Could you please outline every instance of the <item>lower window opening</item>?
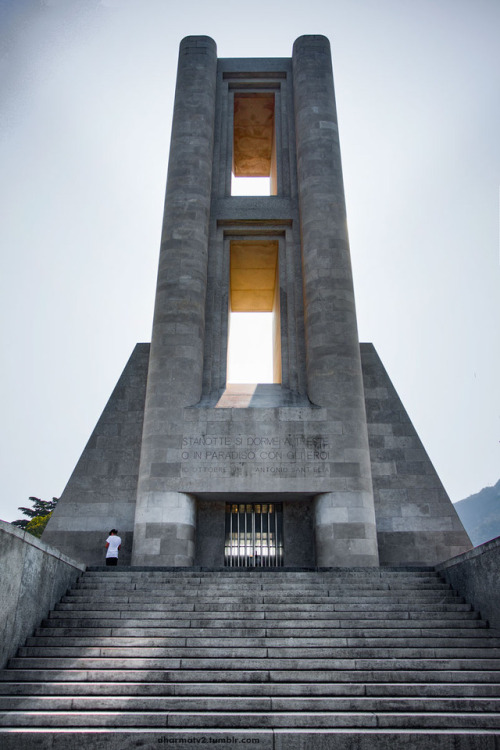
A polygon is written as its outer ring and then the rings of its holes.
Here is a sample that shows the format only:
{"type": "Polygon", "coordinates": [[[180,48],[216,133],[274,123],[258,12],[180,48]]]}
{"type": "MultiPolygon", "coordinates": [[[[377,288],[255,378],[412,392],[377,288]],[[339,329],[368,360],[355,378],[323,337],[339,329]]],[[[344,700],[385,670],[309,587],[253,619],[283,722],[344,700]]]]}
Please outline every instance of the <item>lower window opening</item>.
{"type": "Polygon", "coordinates": [[[279,242],[273,238],[265,239],[242,239],[230,241],[230,289],[228,311],[228,330],[227,383],[281,383],[282,376],[281,363],[281,328],[279,270],[278,266],[279,242]]]}
{"type": "Polygon", "coordinates": [[[238,313],[230,312],[227,367],[227,383],[235,384],[274,383],[273,335],[273,314],[265,312],[238,313]]]}

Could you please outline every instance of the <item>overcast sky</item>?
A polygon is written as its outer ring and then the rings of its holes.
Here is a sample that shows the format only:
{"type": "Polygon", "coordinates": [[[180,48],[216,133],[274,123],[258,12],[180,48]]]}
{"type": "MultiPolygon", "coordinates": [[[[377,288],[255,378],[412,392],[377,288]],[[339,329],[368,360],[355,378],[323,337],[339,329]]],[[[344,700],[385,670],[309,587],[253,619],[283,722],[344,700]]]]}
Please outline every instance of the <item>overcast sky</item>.
{"type": "Polygon", "coordinates": [[[179,40],[188,34],[206,34],[216,39],[219,57],[289,57],[295,37],[320,32],[331,39],[360,337],[375,344],[453,502],[496,482],[500,476],[500,245],[499,241],[500,163],[500,2],[496,0],[271,0],[253,2],[142,0],[0,0],[0,205],[2,378],[0,519],[15,520],[31,494],[46,499],[59,496],[136,342],[150,340],[153,304],[179,40]]]}

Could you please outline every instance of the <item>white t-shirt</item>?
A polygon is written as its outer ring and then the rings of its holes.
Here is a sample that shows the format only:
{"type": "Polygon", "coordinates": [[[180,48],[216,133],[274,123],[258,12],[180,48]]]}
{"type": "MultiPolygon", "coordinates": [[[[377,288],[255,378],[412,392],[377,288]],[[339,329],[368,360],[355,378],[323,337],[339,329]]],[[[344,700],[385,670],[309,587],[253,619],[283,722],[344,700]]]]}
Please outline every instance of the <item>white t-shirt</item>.
{"type": "Polygon", "coordinates": [[[109,545],[106,554],[106,559],[111,557],[118,558],[118,549],[121,544],[121,538],[117,535],[110,535],[106,541],[109,545]]]}

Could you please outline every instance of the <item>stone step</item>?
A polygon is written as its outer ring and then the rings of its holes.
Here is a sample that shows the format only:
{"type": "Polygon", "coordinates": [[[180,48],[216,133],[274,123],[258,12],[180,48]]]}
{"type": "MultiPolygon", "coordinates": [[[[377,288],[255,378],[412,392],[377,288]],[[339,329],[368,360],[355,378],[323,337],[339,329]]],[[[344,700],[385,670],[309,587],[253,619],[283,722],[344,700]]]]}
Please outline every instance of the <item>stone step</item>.
{"type": "Polygon", "coordinates": [[[113,646],[103,647],[81,646],[39,646],[19,647],[17,658],[63,658],[82,659],[91,657],[109,659],[143,659],[172,658],[189,659],[234,659],[245,658],[253,660],[258,659],[292,659],[297,660],[324,659],[385,659],[390,654],[391,658],[396,660],[405,659],[497,659],[500,666],[500,649],[480,646],[473,648],[421,646],[394,646],[388,647],[350,646],[324,647],[311,646],[305,647],[294,646],[286,647],[225,645],[216,645],[173,647],[147,647],[113,646]]]}
{"type": "Polygon", "coordinates": [[[339,750],[357,750],[362,747],[384,750],[388,747],[397,748],[407,747],[410,739],[412,750],[468,750],[480,748],[484,750],[494,750],[497,730],[479,729],[447,729],[432,728],[411,730],[392,728],[377,729],[372,727],[343,728],[268,728],[234,729],[229,733],[227,729],[207,728],[154,728],[120,727],[74,730],[76,729],[20,728],[14,730],[0,728],[1,750],[25,750],[35,741],[37,750],[61,750],[68,747],[68,737],[78,742],[78,750],[122,750],[126,747],[151,748],[164,744],[193,746],[197,743],[221,745],[227,750],[240,750],[242,744],[258,744],[259,750],[301,750],[305,748],[335,748],[339,750]]]}
{"type": "Polygon", "coordinates": [[[148,584],[167,583],[172,586],[191,585],[221,586],[236,585],[243,581],[247,585],[279,585],[280,580],[283,585],[297,586],[301,585],[305,588],[310,585],[338,584],[343,585],[363,585],[372,586],[407,583],[411,587],[425,584],[448,583],[441,575],[429,573],[420,575],[404,574],[379,574],[357,573],[353,572],[340,574],[328,573],[315,573],[305,576],[283,572],[277,572],[260,575],[255,572],[247,573],[243,571],[234,574],[230,572],[216,576],[180,576],[164,575],[148,576],[140,574],[113,572],[109,570],[99,575],[93,575],[87,572],[77,580],[82,584],[95,585],[100,583],[107,585],[111,581],[148,584]]]}
{"type": "Polygon", "coordinates": [[[265,670],[352,670],[358,669],[389,670],[475,670],[500,670],[500,658],[456,656],[436,656],[430,655],[426,658],[419,655],[393,658],[376,657],[348,656],[335,658],[323,657],[275,656],[240,654],[235,648],[234,654],[208,657],[198,656],[130,657],[71,657],[67,656],[13,657],[8,664],[9,669],[61,669],[100,670],[104,669],[123,670],[185,669],[190,670],[240,670],[244,669],[265,670]]]}
{"type": "Polygon", "coordinates": [[[429,684],[421,683],[410,684],[400,683],[305,683],[235,682],[165,683],[143,682],[0,682],[0,695],[53,696],[163,696],[226,696],[230,698],[241,696],[296,697],[385,697],[389,698],[406,697],[422,699],[428,696],[434,698],[500,698],[500,684],[456,683],[429,684]]]}
{"type": "MultiPolygon", "coordinates": [[[[297,609],[304,606],[304,611],[328,611],[334,605],[350,609],[370,608],[378,612],[388,609],[399,610],[403,604],[408,609],[408,596],[394,595],[384,598],[335,596],[327,597],[305,597],[301,600],[285,596],[281,601],[269,602],[263,597],[246,598],[230,597],[221,597],[217,602],[219,611],[225,611],[228,606],[232,612],[236,608],[248,611],[267,611],[276,606],[277,611],[297,609]]],[[[213,606],[215,597],[202,597],[190,599],[182,599],[176,596],[171,599],[158,596],[144,597],[129,596],[125,597],[100,596],[92,597],[83,597],[63,596],[57,607],[57,611],[102,609],[127,610],[153,608],[159,611],[166,610],[177,612],[191,612],[194,604],[197,610],[207,609],[205,605],[212,605],[212,611],[216,611],[213,606]]],[[[438,607],[444,608],[448,605],[452,609],[465,603],[462,597],[440,596],[438,597],[414,597],[411,608],[414,611],[434,610],[438,607]]],[[[466,611],[471,607],[465,606],[466,611]]]]}
{"type": "Polygon", "coordinates": [[[316,582],[324,580],[407,580],[411,581],[428,580],[443,580],[441,574],[431,567],[419,569],[415,568],[401,569],[385,567],[379,568],[325,568],[321,570],[313,569],[298,571],[287,567],[269,570],[265,568],[226,568],[210,571],[201,571],[194,568],[182,570],[178,568],[163,571],[147,570],[139,571],[132,566],[118,566],[112,569],[106,566],[102,567],[98,572],[88,568],[85,573],[85,580],[106,580],[113,577],[131,580],[202,580],[207,582],[216,581],[224,582],[237,580],[254,581],[258,580],[272,582],[278,579],[286,582],[309,581],[316,582]]]}
{"type": "Polygon", "coordinates": [[[397,567],[385,566],[381,568],[365,567],[349,568],[305,568],[301,569],[283,568],[247,568],[243,567],[233,568],[209,568],[151,567],[127,566],[111,569],[106,566],[89,566],[84,574],[86,579],[97,577],[105,578],[130,576],[145,579],[149,578],[154,579],[163,576],[176,579],[193,578],[228,580],[234,578],[241,580],[245,578],[255,578],[272,579],[278,576],[284,580],[331,578],[338,578],[343,580],[353,578],[363,578],[376,580],[380,578],[403,578],[407,577],[412,580],[423,577],[440,578],[440,574],[432,567],[427,566],[397,567]]]}
{"type": "Polygon", "coordinates": [[[107,584],[111,581],[133,583],[167,583],[173,586],[190,585],[222,586],[229,585],[237,585],[242,582],[249,585],[281,585],[302,585],[304,589],[309,585],[339,584],[344,585],[366,585],[371,586],[406,583],[411,586],[424,584],[447,583],[441,574],[429,571],[420,574],[402,573],[366,572],[353,570],[348,571],[301,574],[285,572],[287,570],[258,572],[241,570],[237,572],[228,571],[219,574],[205,575],[182,575],[164,574],[148,575],[141,573],[126,572],[127,568],[112,571],[108,568],[103,572],[95,575],[88,571],[78,579],[78,584],[107,584]]]}
{"type": "Polygon", "coordinates": [[[241,697],[227,696],[92,696],[0,696],[0,712],[21,711],[53,712],[66,711],[81,711],[168,712],[172,711],[224,713],[233,712],[378,712],[455,713],[460,712],[473,713],[500,713],[500,698],[456,697],[452,698],[434,697],[331,697],[245,696],[241,697]]]}
{"type": "Polygon", "coordinates": [[[437,599],[415,599],[410,607],[407,597],[395,596],[384,600],[365,597],[361,600],[355,598],[339,597],[326,597],[316,601],[306,597],[302,602],[285,598],[282,602],[269,603],[260,597],[248,602],[247,596],[244,601],[235,597],[231,599],[223,598],[214,603],[214,598],[186,600],[173,599],[169,601],[161,598],[136,599],[132,597],[118,600],[101,598],[95,600],[65,597],[53,609],[58,612],[69,611],[92,611],[99,612],[107,610],[112,612],[141,611],[174,612],[270,612],[310,612],[315,613],[335,611],[347,611],[356,612],[371,611],[379,613],[405,611],[421,612],[450,611],[470,611],[470,605],[459,599],[444,596],[437,599]]]}
{"type": "Polygon", "coordinates": [[[183,636],[163,637],[116,636],[112,637],[100,636],[78,637],[65,636],[29,637],[24,648],[77,648],[86,649],[90,647],[99,648],[207,648],[213,647],[278,648],[326,648],[330,649],[345,648],[424,648],[483,649],[500,648],[500,638],[441,637],[409,637],[399,636],[373,638],[368,635],[364,637],[338,637],[332,633],[328,636],[316,637],[269,637],[265,636],[255,637],[243,636],[235,637],[231,630],[228,635],[215,631],[214,635],[192,636],[184,631],[183,636]]]}
{"type": "MultiPolygon", "coordinates": [[[[262,591],[270,593],[284,591],[303,593],[307,591],[321,591],[330,589],[336,591],[349,591],[363,593],[409,590],[414,591],[447,591],[451,588],[449,583],[437,579],[433,581],[403,581],[399,580],[375,582],[371,581],[357,582],[333,581],[311,581],[306,584],[293,581],[271,582],[245,581],[245,591],[262,591]]],[[[90,591],[109,591],[115,589],[122,591],[157,591],[174,592],[178,594],[187,594],[202,591],[218,592],[227,591],[241,592],[241,581],[213,583],[205,583],[201,581],[196,583],[188,582],[153,581],[149,582],[131,581],[124,581],[120,578],[113,581],[108,580],[92,582],[82,578],[71,591],[77,592],[90,591]]]]}
{"type": "MultiPolygon", "coordinates": [[[[391,617],[383,620],[377,619],[366,620],[359,618],[352,619],[338,618],[315,620],[286,620],[287,628],[283,627],[285,623],[281,619],[275,620],[264,619],[264,614],[257,618],[248,618],[244,620],[231,620],[232,626],[249,630],[265,628],[268,633],[286,630],[296,632],[300,629],[310,632],[317,630],[347,630],[356,632],[369,630],[408,631],[416,628],[424,630],[453,628],[474,631],[490,631],[485,622],[479,619],[477,612],[462,612],[459,620],[452,618],[444,619],[414,620],[391,617]]],[[[140,619],[116,618],[112,620],[101,618],[94,620],[90,618],[73,618],[55,617],[48,620],[42,620],[42,627],[54,633],[61,630],[73,630],[110,629],[114,635],[124,630],[133,635],[139,629],[147,633],[189,628],[206,630],[211,628],[218,631],[227,627],[227,620],[198,619],[198,612],[194,619],[186,619],[167,617],[156,620],[147,619],[147,623],[140,619]]]]}
{"type": "Polygon", "coordinates": [[[493,735],[500,728],[500,633],[487,628],[478,615],[431,570],[288,571],[109,570],[105,568],[84,574],[0,674],[0,740],[31,730],[51,742],[52,730],[87,737],[95,730],[101,738],[125,730],[140,734],[142,728],[165,741],[189,730],[207,738],[210,732],[262,732],[264,727],[278,731],[327,731],[330,737],[344,728],[357,736],[367,731],[405,733],[408,738],[433,732],[493,735]]]}
{"type": "Polygon", "coordinates": [[[272,613],[283,618],[294,612],[309,613],[312,618],[319,612],[371,612],[383,616],[389,613],[412,611],[414,614],[432,612],[461,612],[470,610],[470,605],[446,599],[442,602],[416,602],[411,605],[403,596],[399,601],[375,602],[368,602],[356,600],[348,601],[336,600],[312,602],[308,599],[296,603],[285,600],[281,602],[252,602],[245,599],[236,601],[223,598],[216,602],[212,599],[197,600],[193,603],[173,601],[172,603],[123,603],[114,609],[109,602],[83,603],[60,603],[55,606],[54,613],[65,612],[109,612],[110,609],[119,612],[129,612],[138,611],[142,613],[151,612],[205,612],[226,614],[229,620],[231,612],[259,612],[272,613]]]}
{"type": "Polygon", "coordinates": [[[410,593],[416,597],[437,597],[441,595],[456,596],[456,592],[447,585],[421,586],[417,587],[388,585],[384,587],[336,586],[331,585],[299,587],[278,586],[274,587],[245,585],[243,592],[239,586],[190,586],[178,587],[153,585],[145,587],[133,584],[120,583],[114,585],[102,586],[81,586],[77,588],[68,589],[67,595],[74,597],[94,598],[100,596],[133,596],[137,597],[158,596],[168,599],[176,598],[187,599],[200,596],[226,596],[231,597],[252,596],[264,596],[271,600],[275,597],[281,598],[286,595],[292,598],[334,596],[385,598],[385,597],[406,595],[410,593]]]}
{"type": "MultiPolygon", "coordinates": [[[[170,602],[175,599],[188,602],[192,599],[209,600],[215,596],[226,599],[242,601],[242,594],[236,590],[210,591],[203,589],[198,592],[194,591],[186,592],[161,591],[157,588],[151,591],[133,590],[111,588],[109,592],[104,589],[87,589],[73,590],[64,596],[62,601],[137,601],[161,601],[170,602]]],[[[400,600],[403,596],[407,601],[409,594],[409,589],[393,589],[357,592],[353,590],[326,588],[305,593],[288,592],[282,589],[273,593],[260,590],[253,591],[245,590],[245,600],[254,601],[264,601],[268,603],[279,602],[288,600],[300,602],[306,599],[312,599],[316,602],[333,598],[350,601],[366,600],[371,601],[384,601],[400,600]]],[[[448,589],[433,590],[411,590],[412,599],[418,601],[436,601],[449,600],[454,601],[462,599],[448,589]]]]}
{"type": "Polygon", "coordinates": [[[174,600],[189,601],[193,599],[209,599],[213,597],[241,600],[245,598],[251,601],[260,599],[270,603],[281,602],[286,598],[292,601],[301,601],[308,598],[316,600],[334,598],[363,600],[364,598],[382,601],[411,596],[415,600],[439,600],[443,597],[453,599],[461,598],[450,588],[430,588],[412,589],[407,587],[366,590],[362,589],[327,587],[289,590],[285,587],[273,590],[247,587],[242,591],[235,588],[208,589],[201,586],[195,589],[176,590],[167,588],[152,587],[151,590],[138,588],[109,586],[109,587],[69,589],[64,596],[71,599],[93,601],[109,597],[113,600],[126,600],[129,596],[138,601],[143,601],[151,598],[170,602],[174,600]]]}
{"type": "MultiPolygon", "coordinates": [[[[434,624],[427,628],[401,628],[379,627],[349,628],[298,628],[277,626],[268,628],[265,622],[252,628],[232,627],[230,631],[232,638],[308,638],[312,639],[333,638],[363,638],[378,639],[401,638],[464,638],[477,640],[495,638],[499,638],[498,631],[493,631],[485,627],[481,620],[471,621],[472,626],[453,629],[446,626],[439,628],[434,624]],[[479,623],[483,626],[474,628],[474,623],[479,623]]],[[[115,642],[119,638],[222,638],[228,637],[221,628],[175,627],[143,628],[122,628],[118,626],[113,628],[58,627],[58,621],[50,621],[56,624],[52,627],[39,627],[32,638],[104,638],[113,636],[115,642]]],[[[27,645],[40,645],[28,639],[27,645]]]]}
{"type": "Polygon", "coordinates": [[[405,669],[387,668],[362,667],[340,670],[336,668],[297,669],[292,665],[284,669],[238,669],[237,675],[224,668],[184,669],[134,669],[131,664],[119,672],[109,669],[80,669],[73,667],[61,669],[52,662],[50,667],[26,669],[21,668],[0,670],[0,682],[69,682],[99,682],[114,683],[149,682],[161,684],[203,682],[217,684],[238,681],[242,683],[307,683],[348,684],[390,683],[413,684],[419,683],[432,684],[491,684],[500,685],[500,672],[496,669],[469,669],[457,666],[449,668],[419,669],[413,665],[405,669]]]}
{"type": "Polygon", "coordinates": [[[260,728],[264,727],[311,728],[383,728],[427,729],[431,728],[454,729],[486,729],[499,730],[500,713],[376,713],[320,711],[316,712],[249,712],[220,712],[215,714],[211,712],[152,712],[74,711],[22,711],[0,712],[0,727],[117,727],[152,727],[227,728],[260,728]]]}
{"type": "MultiPolygon", "coordinates": [[[[424,620],[418,619],[409,619],[412,613],[402,613],[395,617],[364,619],[368,615],[348,617],[343,613],[329,619],[292,619],[286,621],[289,627],[303,628],[307,622],[307,629],[342,628],[372,628],[397,627],[402,629],[418,627],[455,627],[485,628],[485,623],[479,620],[477,613],[461,613],[471,617],[467,619],[458,620],[454,617],[448,617],[440,619],[436,618],[424,620]]],[[[146,617],[136,619],[115,617],[111,619],[103,615],[97,618],[88,613],[87,617],[79,617],[77,612],[67,616],[55,617],[42,621],[43,626],[54,629],[60,627],[69,628],[74,627],[85,628],[102,627],[134,629],[138,627],[159,628],[181,627],[186,628],[212,628],[227,629],[228,620],[201,618],[198,612],[193,619],[176,618],[171,616],[158,619],[146,617]]],[[[269,619],[262,614],[259,618],[236,619],[231,621],[236,627],[259,628],[264,627],[270,629],[283,627],[283,618],[269,619]]]]}

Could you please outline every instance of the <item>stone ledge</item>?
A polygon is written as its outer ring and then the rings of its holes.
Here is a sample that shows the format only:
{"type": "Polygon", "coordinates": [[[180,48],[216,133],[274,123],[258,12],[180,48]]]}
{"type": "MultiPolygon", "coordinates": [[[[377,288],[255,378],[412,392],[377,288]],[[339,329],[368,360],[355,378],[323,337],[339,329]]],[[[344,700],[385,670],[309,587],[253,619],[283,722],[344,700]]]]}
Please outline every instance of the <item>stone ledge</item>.
{"type": "Polygon", "coordinates": [[[437,565],[436,570],[440,571],[448,569],[474,559],[478,558],[487,553],[498,551],[500,554],[500,536],[476,547],[437,565]]]}
{"type": "Polygon", "coordinates": [[[2,604],[0,615],[0,666],[3,666],[66,591],[85,569],[85,565],[71,558],[25,531],[19,529],[4,521],[0,521],[0,600],[2,604]]]}
{"type": "Polygon", "coordinates": [[[83,572],[86,570],[86,565],[76,560],[69,557],[54,547],[44,542],[30,533],[20,529],[8,522],[0,520],[0,533],[2,532],[13,535],[29,545],[37,548],[44,553],[61,561],[83,572]]]}
{"type": "Polygon", "coordinates": [[[483,619],[487,620],[492,628],[500,629],[500,600],[497,594],[500,575],[500,536],[479,546],[437,565],[436,569],[456,591],[472,604],[475,610],[480,612],[483,619]]]}

